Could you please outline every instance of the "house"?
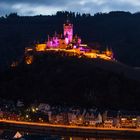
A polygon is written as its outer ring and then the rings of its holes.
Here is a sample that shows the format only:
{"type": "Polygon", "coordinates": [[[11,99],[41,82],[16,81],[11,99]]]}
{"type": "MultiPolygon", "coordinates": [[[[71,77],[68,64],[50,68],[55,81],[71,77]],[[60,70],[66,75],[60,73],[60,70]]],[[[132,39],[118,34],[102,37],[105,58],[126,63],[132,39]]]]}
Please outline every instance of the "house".
{"type": "Polygon", "coordinates": [[[70,112],[69,114],[68,112],[68,120],[70,125],[72,125],[76,124],[77,120],[77,117],[75,113],[74,112],[70,112]]]}
{"type": "Polygon", "coordinates": [[[107,110],[109,111],[105,111],[104,116],[104,127],[120,127],[120,123],[119,112],[117,111],[112,110],[114,111],[110,110],[107,110]]]}
{"type": "Polygon", "coordinates": [[[63,124],[64,123],[63,114],[61,113],[59,114],[57,114],[56,117],[56,123],[63,124]]]}
{"type": "Polygon", "coordinates": [[[139,123],[140,119],[139,121],[140,112],[130,111],[120,111],[120,115],[119,113],[121,127],[128,128],[135,128],[139,126],[139,123]]]}
{"type": "Polygon", "coordinates": [[[51,107],[49,104],[41,103],[40,103],[38,107],[38,111],[45,112],[46,112],[50,111],[51,107]]]}
{"type": "Polygon", "coordinates": [[[140,116],[137,116],[137,128],[140,128],[140,116]]]}
{"type": "Polygon", "coordinates": [[[98,115],[96,119],[96,123],[99,124],[103,123],[102,122],[102,117],[100,113],[98,113],[98,115]]]}
{"type": "Polygon", "coordinates": [[[90,125],[94,126],[96,123],[95,119],[95,115],[93,113],[89,112],[87,112],[84,117],[84,124],[86,125],[90,125]]]}
{"type": "Polygon", "coordinates": [[[48,121],[51,122],[52,120],[52,111],[48,111],[48,121]]]}
{"type": "Polygon", "coordinates": [[[83,125],[84,121],[84,117],[82,115],[78,115],[77,118],[76,125],[83,125]]]}
{"type": "Polygon", "coordinates": [[[24,107],[24,103],[22,101],[18,100],[17,103],[17,107],[24,107]]]}
{"type": "Polygon", "coordinates": [[[0,111],[0,119],[4,118],[3,117],[3,111],[0,111]]]}
{"type": "Polygon", "coordinates": [[[106,120],[105,119],[104,124],[103,126],[109,128],[113,127],[113,120],[106,120]]]}
{"type": "Polygon", "coordinates": [[[96,121],[94,120],[90,120],[89,122],[89,126],[96,126],[96,121]]]}

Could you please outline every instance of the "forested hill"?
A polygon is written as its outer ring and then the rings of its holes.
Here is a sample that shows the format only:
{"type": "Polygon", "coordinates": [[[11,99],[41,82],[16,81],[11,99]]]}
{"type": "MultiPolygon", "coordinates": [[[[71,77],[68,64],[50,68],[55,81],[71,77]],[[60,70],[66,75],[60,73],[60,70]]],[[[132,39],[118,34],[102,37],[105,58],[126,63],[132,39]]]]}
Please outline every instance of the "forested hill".
{"type": "Polygon", "coordinates": [[[84,14],[80,15],[79,13],[65,12],[59,12],[55,15],[49,16],[42,16],[42,15],[30,17],[24,16],[19,16],[14,13],[4,17],[0,17],[0,69],[4,68],[4,67],[9,65],[13,60],[18,60],[22,59],[24,52],[24,48],[31,46],[37,42],[42,42],[46,40],[48,34],[52,35],[55,31],[59,33],[63,32],[63,24],[68,18],[74,25],[74,33],[75,33],[82,37],[83,42],[89,43],[93,47],[103,49],[108,46],[108,47],[113,49],[115,57],[119,61],[129,65],[139,67],[140,65],[140,58],[139,60],[140,52],[140,13],[132,14],[128,12],[121,12],[115,11],[117,12],[103,13],[98,13],[93,16],[89,14],[84,14]]]}
{"type": "Polygon", "coordinates": [[[132,78],[136,78],[131,76],[131,70],[135,75],[136,71],[135,70],[125,65],[112,61],[106,61],[102,59],[92,59],[72,57],[62,56],[58,54],[52,53],[38,53],[34,55],[34,62],[30,65],[25,65],[24,61],[17,66],[6,71],[0,75],[0,97],[5,99],[16,100],[22,100],[27,103],[30,103],[35,101],[40,102],[45,102],[53,104],[71,105],[75,105],[87,107],[95,106],[101,109],[115,109],[140,110],[140,103],[139,105],[140,98],[140,81],[132,78]]]}

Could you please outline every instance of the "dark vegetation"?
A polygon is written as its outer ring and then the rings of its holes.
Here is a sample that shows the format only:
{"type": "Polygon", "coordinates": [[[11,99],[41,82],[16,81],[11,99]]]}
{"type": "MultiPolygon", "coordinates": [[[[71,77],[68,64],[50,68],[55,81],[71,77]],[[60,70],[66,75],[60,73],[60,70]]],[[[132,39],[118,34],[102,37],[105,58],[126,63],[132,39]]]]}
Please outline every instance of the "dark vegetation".
{"type": "Polygon", "coordinates": [[[115,72],[109,70],[109,67],[114,67],[115,65],[119,65],[116,67],[122,67],[121,65],[115,62],[111,62],[98,59],[94,60],[83,58],[79,59],[74,57],[63,57],[57,54],[45,54],[41,53],[39,54],[34,54],[34,61],[32,65],[27,65],[22,62],[18,67],[10,69],[10,70],[4,73],[1,77],[0,85],[0,89],[1,97],[15,100],[20,99],[24,100],[25,102],[30,103],[35,101],[42,102],[47,102],[52,104],[71,105],[78,105],[86,107],[93,106],[104,109],[106,108],[113,109],[131,109],[135,110],[140,109],[139,101],[140,97],[139,92],[140,94],[140,81],[129,78],[122,73],[125,71],[119,72],[115,72]]]}
{"type": "Polygon", "coordinates": [[[5,17],[0,17],[0,57],[1,59],[0,64],[1,68],[7,66],[14,60],[18,60],[22,57],[25,47],[31,46],[37,42],[42,42],[46,40],[48,34],[52,35],[55,31],[59,33],[63,33],[63,24],[68,18],[74,25],[74,32],[82,37],[83,42],[89,43],[92,47],[96,47],[102,49],[108,47],[113,49],[116,59],[126,64],[133,66],[140,66],[140,58],[139,60],[140,52],[140,45],[139,41],[140,31],[140,13],[132,14],[128,12],[121,12],[111,12],[107,14],[105,13],[98,13],[93,16],[89,14],[84,14],[80,15],[79,13],[65,12],[59,12],[55,15],[49,16],[43,16],[41,15],[32,17],[22,16],[18,16],[15,12],[5,17]]]}
{"type": "Polygon", "coordinates": [[[21,62],[19,66],[15,68],[11,68],[0,73],[0,96],[3,98],[14,99],[12,100],[22,99],[28,103],[35,100],[48,102],[54,104],[60,104],[88,106],[95,106],[100,108],[123,109],[131,109],[136,110],[140,109],[139,101],[140,99],[140,79],[138,75],[139,72],[132,68],[116,62],[108,62],[101,60],[90,60],[83,58],[79,59],[70,57],[61,57],[56,54],[39,54],[41,55],[34,54],[34,63],[31,65],[25,65],[23,61],[24,55],[24,48],[32,46],[37,42],[44,42],[47,38],[47,34],[53,34],[55,30],[59,33],[63,32],[63,24],[68,17],[74,25],[74,32],[81,36],[84,42],[89,43],[92,47],[104,49],[108,46],[113,49],[116,59],[126,64],[139,67],[140,65],[140,45],[139,41],[140,33],[140,13],[132,14],[128,12],[111,12],[107,14],[99,13],[92,16],[85,14],[82,15],[73,13],[63,12],[58,12],[56,15],[50,16],[21,17],[16,14],[11,14],[8,16],[0,18],[0,59],[1,57],[0,65],[1,71],[5,70],[15,59],[21,62]]]}

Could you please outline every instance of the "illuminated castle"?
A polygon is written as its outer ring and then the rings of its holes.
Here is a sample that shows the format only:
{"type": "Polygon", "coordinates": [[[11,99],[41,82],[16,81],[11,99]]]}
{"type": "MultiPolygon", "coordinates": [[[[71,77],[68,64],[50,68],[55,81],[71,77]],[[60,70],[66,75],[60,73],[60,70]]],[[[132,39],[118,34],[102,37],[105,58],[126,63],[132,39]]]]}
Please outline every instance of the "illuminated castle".
{"type": "Polygon", "coordinates": [[[72,43],[73,37],[73,24],[71,24],[68,20],[63,26],[63,31],[64,29],[63,37],[62,35],[58,35],[55,33],[54,37],[50,38],[48,35],[47,48],[53,47],[66,48],[68,44],[72,43]]]}
{"type": "Polygon", "coordinates": [[[28,55],[28,52],[32,51],[41,52],[48,52],[53,51],[58,52],[58,51],[63,54],[65,53],[68,56],[77,56],[79,58],[83,57],[88,58],[94,59],[97,58],[108,60],[114,60],[113,55],[113,54],[112,50],[107,49],[106,51],[101,52],[101,51],[90,48],[87,44],[82,44],[81,42],[81,38],[76,35],[73,35],[73,24],[68,21],[64,24],[63,25],[63,34],[59,34],[55,33],[54,36],[50,37],[48,34],[48,40],[44,43],[40,44],[36,44],[35,49],[31,48],[26,48],[25,50],[26,58],[26,62],[27,64],[31,64],[33,61],[33,56],[28,55]]]}
{"type": "Polygon", "coordinates": [[[68,21],[64,24],[63,25],[63,34],[64,35],[55,33],[53,37],[50,37],[48,34],[48,39],[46,43],[41,44],[37,44],[36,46],[36,50],[39,51],[45,51],[46,49],[53,48],[67,49],[70,48],[72,49],[74,47],[76,48],[80,46],[81,42],[81,38],[77,36],[78,35],[73,36],[73,24],[72,24],[68,21]]]}

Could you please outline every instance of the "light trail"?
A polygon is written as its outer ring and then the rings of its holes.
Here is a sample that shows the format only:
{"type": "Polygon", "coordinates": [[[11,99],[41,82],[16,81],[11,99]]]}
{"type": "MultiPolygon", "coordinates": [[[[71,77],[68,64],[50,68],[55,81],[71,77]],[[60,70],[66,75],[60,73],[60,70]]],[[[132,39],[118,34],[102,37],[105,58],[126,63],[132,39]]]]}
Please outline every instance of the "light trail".
{"type": "Polygon", "coordinates": [[[93,130],[102,130],[106,131],[104,130],[108,131],[106,130],[111,131],[127,131],[136,132],[140,132],[140,129],[124,128],[107,128],[99,127],[83,126],[74,126],[66,125],[62,125],[56,124],[58,125],[46,123],[30,122],[21,121],[7,120],[0,120],[0,123],[10,124],[21,125],[35,126],[44,127],[60,128],[74,129],[93,130]]]}

